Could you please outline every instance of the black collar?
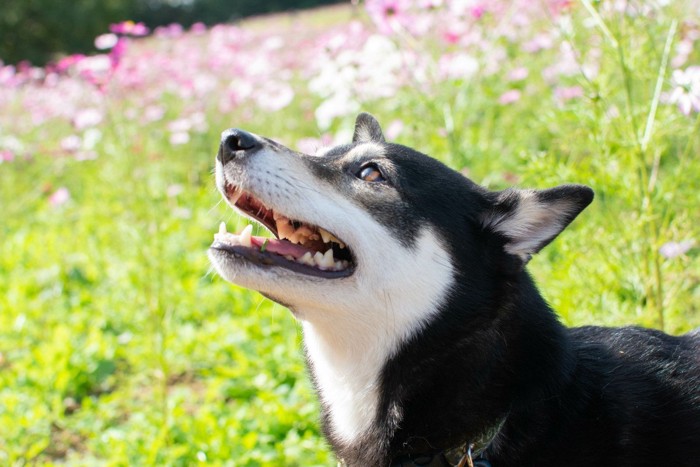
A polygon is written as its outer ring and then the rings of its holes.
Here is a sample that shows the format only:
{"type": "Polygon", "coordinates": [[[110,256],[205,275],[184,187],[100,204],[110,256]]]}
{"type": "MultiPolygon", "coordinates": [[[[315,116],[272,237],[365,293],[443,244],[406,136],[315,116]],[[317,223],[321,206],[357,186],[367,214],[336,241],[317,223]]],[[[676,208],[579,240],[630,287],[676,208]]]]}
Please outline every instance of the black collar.
{"type": "Polygon", "coordinates": [[[478,439],[473,442],[464,444],[458,447],[435,452],[404,455],[398,456],[391,461],[390,467],[492,467],[491,463],[487,460],[486,452],[489,446],[496,437],[505,423],[506,416],[500,422],[482,434],[478,439]]]}
{"type": "Polygon", "coordinates": [[[414,455],[404,455],[393,459],[390,465],[392,467],[492,467],[491,463],[486,459],[483,452],[475,457],[472,456],[472,449],[465,446],[460,447],[434,453],[414,455]]]}

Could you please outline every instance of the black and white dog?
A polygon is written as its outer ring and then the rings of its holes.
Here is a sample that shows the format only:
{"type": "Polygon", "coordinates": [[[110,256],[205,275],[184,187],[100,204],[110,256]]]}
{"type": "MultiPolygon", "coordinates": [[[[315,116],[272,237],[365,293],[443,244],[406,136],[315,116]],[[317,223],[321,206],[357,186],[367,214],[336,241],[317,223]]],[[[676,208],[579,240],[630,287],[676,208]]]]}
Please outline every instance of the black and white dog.
{"type": "Polygon", "coordinates": [[[556,466],[700,466],[700,331],[677,337],[639,328],[564,327],[539,293],[524,267],[531,257],[551,241],[594,199],[591,188],[570,184],[542,191],[513,189],[491,192],[437,161],[404,146],[385,142],[380,125],[367,113],[357,118],[353,143],[330,148],[314,156],[300,154],[273,141],[234,128],[223,133],[216,164],[216,185],[231,206],[269,229],[276,238],[252,237],[250,225],[239,234],[228,233],[223,223],[208,254],[219,274],[229,281],[257,291],[289,308],[303,325],[305,349],[311,375],[321,401],[323,431],[342,463],[351,466],[429,465],[556,466]]]}

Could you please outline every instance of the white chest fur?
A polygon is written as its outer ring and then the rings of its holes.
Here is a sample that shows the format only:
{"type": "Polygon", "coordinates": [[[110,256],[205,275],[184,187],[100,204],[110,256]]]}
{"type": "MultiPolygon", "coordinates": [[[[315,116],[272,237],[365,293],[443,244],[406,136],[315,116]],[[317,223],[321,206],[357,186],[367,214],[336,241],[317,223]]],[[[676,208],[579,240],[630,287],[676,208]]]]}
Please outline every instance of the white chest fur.
{"type": "Polygon", "coordinates": [[[338,438],[350,443],[365,432],[376,419],[379,398],[381,372],[385,364],[395,353],[404,341],[422,328],[446,298],[453,281],[453,269],[447,253],[432,232],[425,230],[412,248],[396,247],[391,257],[391,267],[382,266],[383,271],[364,271],[356,277],[369,277],[374,279],[354,285],[351,291],[339,286],[338,294],[347,294],[343,305],[330,312],[326,309],[306,309],[302,311],[305,344],[321,399],[329,411],[331,429],[338,438]]]}

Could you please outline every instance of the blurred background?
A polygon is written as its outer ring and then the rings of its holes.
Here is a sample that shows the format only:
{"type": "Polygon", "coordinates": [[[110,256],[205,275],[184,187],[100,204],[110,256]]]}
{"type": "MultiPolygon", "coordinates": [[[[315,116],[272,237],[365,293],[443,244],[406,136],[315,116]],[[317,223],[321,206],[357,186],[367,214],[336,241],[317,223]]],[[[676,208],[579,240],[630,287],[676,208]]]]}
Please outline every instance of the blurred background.
{"type": "Polygon", "coordinates": [[[86,52],[92,49],[94,38],[105,31],[110,24],[117,23],[127,19],[147,24],[150,28],[176,23],[188,28],[193,24],[199,22],[209,26],[216,24],[230,22],[252,15],[301,9],[326,4],[339,3],[339,0],[172,0],[74,0],[67,2],[59,2],[52,0],[4,0],[0,17],[0,57],[7,63],[16,63],[26,60],[36,65],[43,65],[60,55],[86,52]]]}
{"type": "Polygon", "coordinates": [[[222,220],[233,233],[247,224],[227,207],[215,189],[212,171],[221,131],[235,126],[262,135],[305,153],[350,141],[356,113],[367,110],[380,120],[388,139],[434,156],[489,189],[552,187],[566,182],[592,186],[596,199],[559,237],[531,260],[528,268],[565,324],[642,325],[678,334],[700,326],[700,7],[698,0],[370,0],[324,5],[311,1],[3,0],[0,16],[0,465],[135,465],[326,466],[337,465],[318,429],[318,404],[305,369],[301,330],[289,311],[254,293],[228,284],[211,271],[206,252],[222,220]]]}

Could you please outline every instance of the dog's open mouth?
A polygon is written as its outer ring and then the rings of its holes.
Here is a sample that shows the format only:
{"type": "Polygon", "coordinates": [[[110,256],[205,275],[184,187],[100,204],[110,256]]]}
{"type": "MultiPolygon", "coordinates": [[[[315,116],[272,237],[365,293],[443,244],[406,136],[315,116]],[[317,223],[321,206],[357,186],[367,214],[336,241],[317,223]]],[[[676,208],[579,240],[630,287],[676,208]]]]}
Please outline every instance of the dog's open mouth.
{"type": "Polygon", "coordinates": [[[228,252],[258,265],[272,267],[282,267],[298,273],[328,278],[346,277],[352,274],[355,264],[352,253],[345,243],[323,228],[303,222],[291,219],[280,213],[266,206],[252,195],[234,186],[227,184],[225,188],[227,198],[231,204],[257,221],[270,231],[276,238],[252,236],[252,225],[247,225],[240,234],[227,233],[225,223],[221,223],[219,232],[215,234],[212,248],[228,252]]]}

